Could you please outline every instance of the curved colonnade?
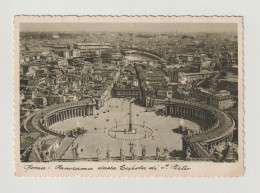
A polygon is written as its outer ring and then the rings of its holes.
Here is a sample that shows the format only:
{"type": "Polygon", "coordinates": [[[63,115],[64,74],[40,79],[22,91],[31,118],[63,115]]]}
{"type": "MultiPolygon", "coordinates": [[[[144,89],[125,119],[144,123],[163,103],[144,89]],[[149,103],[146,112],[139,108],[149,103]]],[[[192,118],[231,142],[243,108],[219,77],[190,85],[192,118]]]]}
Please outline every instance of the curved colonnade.
{"type": "Polygon", "coordinates": [[[190,147],[194,154],[195,154],[199,157],[205,158],[209,157],[209,152],[212,147],[224,141],[231,141],[233,137],[233,131],[235,124],[234,120],[226,113],[220,110],[207,105],[198,104],[198,103],[191,102],[175,99],[171,99],[166,102],[165,107],[165,111],[166,115],[170,115],[182,118],[201,123],[205,123],[206,127],[198,133],[194,134],[185,135],[183,138],[183,146],[184,152],[188,146],[190,147]]]}
{"type": "Polygon", "coordinates": [[[31,123],[35,129],[36,129],[41,133],[46,134],[50,134],[54,135],[63,136],[63,137],[69,134],[67,131],[67,133],[61,132],[57,132],[50,129],[51,126],[57,123],[67,119],[78,117],[91,116],[95,114],[96,104],[95,100],[87,99],[81,101],[75,102],[71,102],[60,104],[52,105],[45,108],[33,114],[27,118],[26,119],[23,123],[23,126],[27,131],[27,127],[28,121],[31,117],[31,123]]]}
{"type": "MultiPolygon", "coordinates": [[[[234,121],[229,115],[222,111],[218,109],[214,108],[210,106],[185,101],[176,99],[172,99],[165,102],[165,114],[168,115],[179,117],[193,121],[198,122],[205,126],[199,133],[186,135],[183,138],[183,151],[185,152],[188,146],[198,157],[205,158],[209,158],[209,151],[214,145],[218,145],[220,142],[227,141],[231,141],[233,137],[233,129],[235,125],[234,121]]],[[[49,128],[54,124],[70,118],[85,116],[91,116],[95,114],[96,104],[94,100],[88,99],[80,101],[54,105],[44,108],[44,109],[32,114],[24,120],[23,124],[25,131],[29,120],[31,125],[41,133],[44,134],[50,134],[59,136],[64,137],[70,133],[56,132],[49,128]]]]}

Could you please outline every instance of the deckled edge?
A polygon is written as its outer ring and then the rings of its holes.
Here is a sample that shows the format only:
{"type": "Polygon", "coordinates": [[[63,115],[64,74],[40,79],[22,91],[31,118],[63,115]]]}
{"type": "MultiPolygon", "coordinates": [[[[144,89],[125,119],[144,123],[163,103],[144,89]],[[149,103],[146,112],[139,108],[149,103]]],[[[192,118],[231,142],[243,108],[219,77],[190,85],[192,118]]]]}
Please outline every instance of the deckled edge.
{"type": "MultiPolygon", "coordinates": [[[[14,141],[13,147],[14,177],[39,178],[73,178],[77,177],[86,178],[234,178],[243,177],[245,172],[245,165],[244,161],[245,151],[245,144],[244,117],[245,113],[244,104],[244,66],[244,17],[240,15],[47,15],[30,15],[23,14],[19,15],[15,15],[13,18],[13,54],[12,58],[13,72],[13,114],[14,118],[13,125],[13,136],[14,134],[13,143],[14,141]],[[20,158],[17,158],[16,153],[19,153],[20,144],[16,144],[16,137],[20,136],[19,129],[21,128],[16,128],[16,121],[20,122],[19,117],[15,114],[20,113],[15,111],[16,108],[18,108],[20,112],[19,102],[19,98],[17,100],[16,97],[19,97],[19,93],[20,92],[16,93],[16,89],[19,89],[19,77],[17,81],[16,79],[20,76],[19,69],[19,41],[18,44],[18,50],[16,47],[16,43],[15,41],[17,36],[20,42],[19,35],[20,30],[15,28],[15,24],[16,25],[20,24],[20,21],[17,21],[19,17],[37,17],[41,18],[56,17],[69,17],[82,18],[86,17],[91,18],[116,18],[120,17],[135,18],[150,18],[148,17],[157,18],[161,17],[164,18],[179,18],[183,17],[188,18],[200,18],[204,17],[211,18],[240,18],[241,20],[241,56],[238,55],[238,61],[241,57],[241,63],[237,63],[243,66],[238,69],[241,74],[238,78],[238,88],[240,84],[241,86],[240,93],[237,94],[242,96],[241,100],[243,100],[238,104],[242,105],[241,110],[242,113],[240,114],[241,118],[237,121],[241,120],[241,124],[238,123],[238,137],[239,143],[238,147],[243,151],[238,155],[242,156],[242,162],[243,170],[241,173],[234,176],[217,176],[213,177],[203,176],[174,176],[170,175],[150,176],[124,175],[126,176],[116,175],[112,175],[103,177],[95,175],[77,175],[51,176],[39,175],[25,176],[17,172],[17,161],[20,162],[20,158]]],[[[239,51],[239,41],[238,43],[238,53],[239,51]]],[[[240,112],[239,106],[238,107],[238,112],[240,112]]],[[[237,34],[239,37],[239,30],[237,34]]],[[[238,22],[238,27],[240,25],[238,22]]]]}

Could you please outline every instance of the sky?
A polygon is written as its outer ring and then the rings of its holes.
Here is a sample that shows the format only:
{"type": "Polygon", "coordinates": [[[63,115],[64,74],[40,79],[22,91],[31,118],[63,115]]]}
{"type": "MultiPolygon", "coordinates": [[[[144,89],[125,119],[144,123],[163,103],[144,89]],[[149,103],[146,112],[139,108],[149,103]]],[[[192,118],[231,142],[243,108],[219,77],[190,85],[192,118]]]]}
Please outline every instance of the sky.
{"type": "Polygon", "coordinates": [[[207,32],[237,32],[237,23],[21,23],[20,26],[20,31],[40,32],[59,32],[57,31],[64,32],[84,32],[82,31],[89,32],[153,32],[157,33],[162,32],[207,32]]]}

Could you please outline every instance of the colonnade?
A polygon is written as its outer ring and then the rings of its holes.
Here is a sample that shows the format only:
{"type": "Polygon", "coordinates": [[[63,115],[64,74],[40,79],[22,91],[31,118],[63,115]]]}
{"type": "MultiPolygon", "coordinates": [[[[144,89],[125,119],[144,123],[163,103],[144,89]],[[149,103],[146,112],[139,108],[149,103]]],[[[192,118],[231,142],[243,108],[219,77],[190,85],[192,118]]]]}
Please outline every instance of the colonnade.
{"type": "Polygon", "coordinates": [[[232,129],[234,126],[234,122],[231,117],[230,117],[223,112],[213,108],[201,105],[196,104],[191,102],[188,103],[184,101],[179,100],[175,100],[165,104],[165,114],[184,118],[192,121],[193,120],[201,121],[207,125],[207,129],[213,131],[200,131],[198,134],[186,136],[183,137],[183,149],[184,155],[188,146],[193,151],[201,158],[208,158],[209,152],[213,147],[218,145],[222,142],[232,141],[233,135],[232,129]],[[220,132],[214,132],[215,129],[222,131],[220,132]],[[209,133],[207,134],[204,133],[209,133]]]}
{"type": "Polygon", "coordinates": [[[213,148],[213,147],[218,145],[223,142],[227,142],[226,143],[230,141],[232,141],[233,136],[233,132],[230,133],[230,134],[223,137],[214,141],[212,141],[208,143],[207,142],[205,146],[208,151],[213,148]]]}
{"type": "Polygon", "coordinates": [[[60,122],[67,119],[84,116],[90,116],[95,114],[95,106],[93,105],[86,105],[88,106],[73,107],[66,109],[58,110],[57,112],[53,113],[52,113],[46,117],[44,121],[45,127],[48,127],[58,122],[60,122]]]}
{"type": "Polygon", "coordinates": [[[197,109],[192,107],[186,106],[182,106],[178,104],[166,104],[165,109],[165,111],[166,115],[170,115],[178,117],[180,117],[192,120],[194,119],[200,121],[204,122],[207,126],[207,129],[211,129],[215,127],[217,125],[218,121],[217,117],[209,111],[204,109],[197,109]]]}

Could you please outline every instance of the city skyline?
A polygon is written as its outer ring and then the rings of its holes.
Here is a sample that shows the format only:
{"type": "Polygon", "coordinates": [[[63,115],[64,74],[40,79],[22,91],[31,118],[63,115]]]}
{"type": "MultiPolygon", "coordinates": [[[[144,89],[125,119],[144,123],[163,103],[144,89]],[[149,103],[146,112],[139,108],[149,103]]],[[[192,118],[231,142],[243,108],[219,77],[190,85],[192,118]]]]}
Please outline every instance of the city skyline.
{"type": "MultiPolygon", "coordinates": [[[[241,111],[243,115],[243,88],[241,83],[243,75],[242,53],[243,21],[237,17],[211,17],[200,19],[191,16],[187,18],[170,18],[158,17],[154,19],[141,17],[121,19],[107,17],[82,19],[77,17],[52,19],[51,17],[39,17],[29,20],[22,17],[14,25],[17,29],[14,34],[15,49],[16,99],[16,148],[15,152],[17,171],[23,171],[24,166],[45,164],[48,170],[70,172],[66,168],[75,168],[75,175],[81,172],[112,173],[111,166],[116,166],[120,174],[123,166],[127,176],[129,171],[138,172],[135,168],[146,167],[148,172],[154,172],[158,169],[148,169],[154,165],[160,169],[166,166],[177,171],[176,164],[180,163],[180,168],[189,169],[207,165],[207,173],[215,173],[215,168],[224,163],[223,172],[218,175],[231,175],[239,166],[243,167],[243,140],[241,143],[241,111]]],[[[177,175],[171,172],[169,176],[177,175]]]]}
{"type": "Polygon", "coordinates": [[[123,33],[127,32],[142,33],[168,33],[172,32],[185,33],[237,33],[237,23],[22,23],[20,27],[20,32],[121,32],[123,33]]]}

